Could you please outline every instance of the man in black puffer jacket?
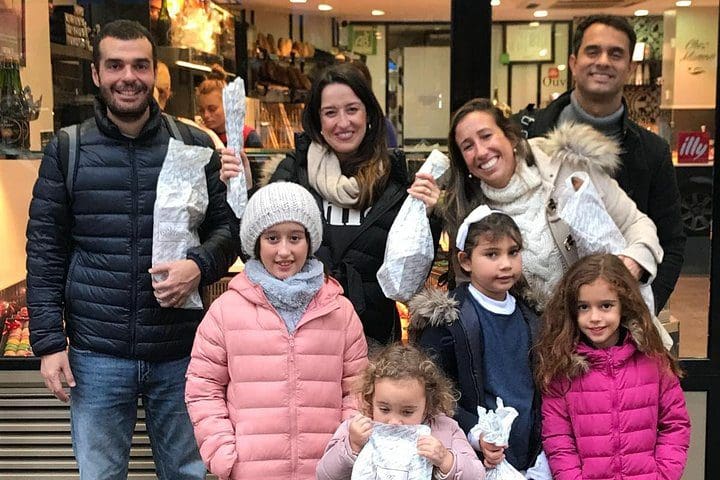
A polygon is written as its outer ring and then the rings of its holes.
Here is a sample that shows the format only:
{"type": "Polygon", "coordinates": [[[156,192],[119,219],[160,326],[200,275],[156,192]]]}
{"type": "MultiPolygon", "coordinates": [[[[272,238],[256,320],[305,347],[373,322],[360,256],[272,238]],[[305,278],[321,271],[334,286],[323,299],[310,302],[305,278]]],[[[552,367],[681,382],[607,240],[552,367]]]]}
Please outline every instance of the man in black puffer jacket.
{"type": "MultiPolygon", "coordinates": [[[[153,284],[150,274],[153,231],[153,213],[158,178],[175,121],[164,118],[153,98],[155,47],[147,30],[136,22],[120,20],[106,25],[95,40],[93,78],[100,91],[93,118],[81,123],[74,169],[60,159],[65,154],[56,137],[46,148],[33,194],[27,233],[28,300],[32,348],[41,359],[41,372],[49,389],[62,401],[68,401],[61,377],[70,385],[73,447],[83,479],[127,478],[129,450],[137,413],[137,399],[141,396],[146,412],[146,423],[160,479],[201,479],[205,473],[184,403],[184,377],[196,329],[204,311],[179,308],[192,292],[221,278],[234,260],[235,222],[231,223],[225,201],[225,186],[218,180],[219,160],[215,153],[205,169],[209,203],[198,231],[201,245],[187,250],[187,258],[154,267],[153,273],[167,274],[167,280],[153,284]],[[66,184],[66,175],[72,175],[73,182],[66,184]]],[[[210,139],[198,129],[178,124],[190,144],[212,147],[210,139]]]]}
{"type": "Polygon", "coordinates": [[[611,15],[595,15],[586,18],[578,26],[573,37],[573,52],[568,61],[575,83],[575,89],[562,95],[544,109],[538,110],[525,109],[513,117],[520,126],[526,138],[543,136],[563,122],[579,122],[588,124],[619,142],[622,150],[620,168],[615,177],[621,188],[627,192],[639,209],[650,217],[656,225],[658,237],[665,254],[652,284],[656,314],[664,307],[672,293],[679,276],[684,259],[685,236],[680,209],[680,195],[668,144],[661,138],[629,119],[627,106],[623,98],[623,86],[633,70],[631,58],[636,41],[636,35],[626,19],[611,15]]]}

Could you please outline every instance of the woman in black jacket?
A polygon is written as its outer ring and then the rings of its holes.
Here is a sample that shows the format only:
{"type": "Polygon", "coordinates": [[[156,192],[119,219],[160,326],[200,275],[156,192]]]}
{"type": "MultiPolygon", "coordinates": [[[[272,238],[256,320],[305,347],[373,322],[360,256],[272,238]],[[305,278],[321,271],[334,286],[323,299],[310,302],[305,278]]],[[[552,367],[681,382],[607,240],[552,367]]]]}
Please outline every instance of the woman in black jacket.
{"type": "MultiPolygon", "coordinates": [[[[317,254],[329,273],[340,282],[361,319],[371,347],[375,343],[388,343],[400,338],[400,321],[393,301],[385,297],[375,276],[383,261],[388,232],[408,192],[423,201],[430,213],[439,198],[439,190],[429,175],[419,174],[411,186],[403,153],[399,150],[388,152],[383,112],[374,94],[359,70],[350,64],[339,64],[327,68],[316,78],[303,114],[304,133],[297,136],[295,152],[288,154],[271,175],[270,182],[287,181],[301,184],[314,195],[324,218],[324,232],[322,244],[317,254]]],[[[223,153],[222,179],[237,175],[241,161],[227,148],[223,153]]]]}

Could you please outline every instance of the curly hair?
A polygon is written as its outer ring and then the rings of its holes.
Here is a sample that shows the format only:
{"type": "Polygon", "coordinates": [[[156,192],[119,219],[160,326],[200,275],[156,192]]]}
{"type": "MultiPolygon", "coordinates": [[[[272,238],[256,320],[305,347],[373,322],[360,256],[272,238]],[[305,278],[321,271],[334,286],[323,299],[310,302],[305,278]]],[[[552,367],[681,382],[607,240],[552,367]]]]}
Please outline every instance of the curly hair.
{"type": "Polygon", "coordinates": [[[453,415],[459,394],[454,390],[450,381],[445,376],[437,365],[424,353],[415,347],[397,343],[388,346],[381,350],[364,371],[359,381],[358,387],[361,403],[361,411],[367,416],[372,417],[375,388],[375,383],[382,378],[388,378],[401,380],[408,379],[417,379],[424,385],[426,396],[426,405],[425,420],[440,414],[453,415]]]}
{"type": "Polygon", "coordinates": [[[582,337],[577,320],[578,296],[581,287],[592,283],[598,279],[603,279],[613,288],[619,299],[621,310],[620,326],[627,330],[635,342],[638,350],[649,356],[657,358],[662,365],[681,378],[682,372],[676,359],[669,354],[663,345],[659,333],[653,323],[651,315],[641,295],[637,281],[617,256],[609,254],[597,254],[584,257],[575,263],[564,276],[547,305],[543,315],[541,331],[535,349],[537,361],[535,373],[536,382],[542,391],[547,391],[551,382],[557,378],[571,379],[585,373],[584,362],[578,362],[576,348],[582,337]]]}

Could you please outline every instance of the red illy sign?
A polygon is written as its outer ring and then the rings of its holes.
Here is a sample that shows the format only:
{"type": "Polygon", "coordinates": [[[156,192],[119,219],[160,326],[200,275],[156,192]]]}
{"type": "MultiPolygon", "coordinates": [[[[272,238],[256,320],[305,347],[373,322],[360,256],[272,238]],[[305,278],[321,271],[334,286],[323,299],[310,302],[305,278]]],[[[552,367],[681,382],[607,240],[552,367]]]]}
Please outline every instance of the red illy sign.
{"type": "Polygon", "coordinates": [[[709,137],[706,132],[696,131],[690,132],[678,132],[678,139],[677,147],[678,155],[678,163],[706,163],[709,159],[709,137]]]}

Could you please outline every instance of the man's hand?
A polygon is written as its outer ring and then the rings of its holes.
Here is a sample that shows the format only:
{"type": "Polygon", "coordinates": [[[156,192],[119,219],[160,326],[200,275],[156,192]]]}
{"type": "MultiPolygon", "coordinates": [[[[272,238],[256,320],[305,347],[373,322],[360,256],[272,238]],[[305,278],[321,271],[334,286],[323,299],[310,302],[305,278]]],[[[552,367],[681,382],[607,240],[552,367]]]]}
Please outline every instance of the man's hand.
{"type": "Polygon", "coordinates": [[[624,255],[617,255],[622,260],[626,267],[630,272],[636,280],[640,280],[642,277],[645,271],[636,261],[631,258],[624,255]]]}
{"type": "Polygon", "coordinates": [[[418,437],[417,448],[418,455],[428,459],[434,466],[438,468],[443,475],[447,475],[450,471],[453,465],[454,459],[453,454],[436,438],[431,435],[422,435],[418,437]]]}
{"type": "Polygon", "coordinates": [[[198,290],[201,274],[199,267],[193,260],[186,259],[159,264],[149,270],[150,275],[159,276],[164,279],[160,281],[153,280],[152,285],[155,292],[155,296],[161,307],[168,308],[178,308],[184,305],[187,299],[191,293],[198,290]]]}
{"type": "Polygon", "coordinates": [[[66,403],[70,400],[70,396],[63,388],[63,378],[69,387],[75,387],[76,383],[70,368],[67,351],[63,350],[52,354],[45,355],[41,357],[41,366],[40,371],[46,387],[60,400],[66,403]]]}
{"type": "Polygon", "coordinates": [[[354,417],[351,420],[349,424],[349,442],[353,453],[358,454],[368,441],[372,432],[372,420],[369,418],[359,413],[354,417]]]}
{"type": "Polygon", "coordinates": [[[498,446],[491,443],[486,442],[481,438],[479,442],[484,458],[483,462],[485,467],[490,468],[494,468],[503,461],[505,457],[504,453],[506,446],[498,446]]]}

